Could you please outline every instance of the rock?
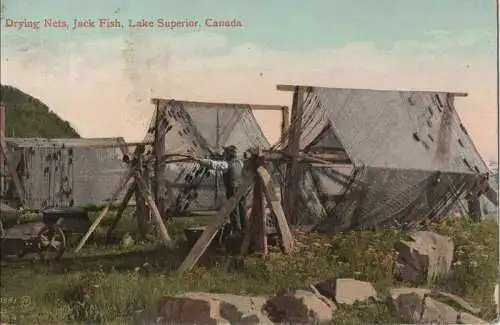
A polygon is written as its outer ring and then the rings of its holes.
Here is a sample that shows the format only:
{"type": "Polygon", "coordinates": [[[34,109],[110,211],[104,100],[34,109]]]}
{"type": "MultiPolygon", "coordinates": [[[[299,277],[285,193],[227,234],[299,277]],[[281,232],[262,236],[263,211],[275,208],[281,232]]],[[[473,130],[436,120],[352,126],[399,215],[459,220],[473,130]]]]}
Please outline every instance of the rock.
{"type": "Polygon", "coordinates": [[[309,311],[302,300],[290,295],[279,295],[281,296],[276,296],[269,299],[264,306],[264,310],[265,310],[270,320],[274,323],[283,323],[304,324],[308,324],[313,322],[313,318],[309,316],[309,311]]]}
{"type": "Polygon", "coordinates": [[[398,288],[396,289],[390,289],[389,291],[392,301],[395,306],[397,311],[406,318],[414,322],[419,322],[421,317],[423,313],[424,304],[423,304],[425,297],[431,292],[427,289],[411,288],[398,288]]]}
{"type": "Polygon", "coordinates": [[[331,306],[315,294],[313,292],[301,290],[295,291],[295,297],[302,300],[304,304],[309,310],[309,315],[312,316],[315,323],[331,322],[335,308],[331,306]]]}
{"type": "Polygon", "coordinates": [[[126,248],[130,247],[134,245],[134,240],[131,235],[131,234],[127,232],[127,233],[124,234],[122,238],[121,243],[124,248],[126,248]]]}
{"type": "Polygon", "coordinates": [[[375,289],[371,283],[353,279],[339,278],[331,278],[315,284],[314,287],[325,297],[334,299],[338,304],[346,304],[353,305],[356,301],[363,302],[372,298],[374,299],[378,299],[378,295],[375,289]]]}
{"type": "Polygon", "coordinates": [[[194,292],[187,292],[176,296],[179,297],[187,297],[201,299],[208,299],[210,298],[219,300],[221,303],[220,312],[221,318],[222,318],[228,321],[232,324],[265,324],[269,325],[273,324],[263,312],[263,308],[269,297],[249,296],[243,296],[228,294],[194,292]]]}
{"type": "Polygon", "coordinates": [[[430,280],[434,278],[446,275],[450,272],[453,256],[454,245],[452,240],[448,237],[442,236],[429,231],[418,231],[410,237],[414,240],[409,242],[405,241],[400,241],[396,243],[395,248],[398,253],[398,257],[396,263],[396,276],[403,280],[412,281],[421,276],[426,277],[430,280]]]}
{"type": "Polygon", "coordinates": [[[480,312],[480,309],[474,307],[468,302],[464,299],[456,295],[450,293],[442,292],[436,292],[438,293],[434,293],[430,296],[436,297],[440,297],[440,296],[451,300],[462,308],[468,311],[473,314],[476,314],[480,312]]]}
{"type": "Polygon", "coordinates": [[[212,298],[206,299],[194,299],[186,297],[165,297],[160,300],[158,307],[158,314],[161,319],[160,324],[187,324],[210,325],[214,325],[221,324],[220,309],[220,301],[212,298]]]}
{"type": "Polygon", "coordinates": [[[460,312],[458,316],[457,323],[458,324],[487,324],[490,323],[477,317],[468,313],[464,312],[460,312]]]}
{"type": "Polygon", "coordinates": [[[433,299],[428,296],[425,296],[424,301],[423,312],[419,322],[426,324],[432,323],[445,324],[457,324],[458,313],[455,309],[446,304],[433,299]]]}
{"type": "Polygon", "coordinates": [[[353,305],[356,301],[363,302],[369,300],[370,298],[377,299],[378,297],[377,293],[375,289],[371,283],[352,279],[336,279],[335,301],[340,304],[346,304],[353,305]]]}
{"type": "Polygon", "coordinates": [[[326,323],[331,322],[334,309],[317,296],[312,292],[303,290],[299,290],[292,294],[282,295],[270,298],[264,306],[264,309],[267,313],[270,320],[275,323],[290,323],[297,324],[326,323]]]}
{"type": "Polygon", "coordinates": [[[455,295],[443,292],[433,293],[430,290],[421,288],[397,288],[395,289],[390,289],[389,292],[393,302],[398,312],[412,322],[430,324],[428,323],[449,324],[480,324],[486,322],[466,312],[460,312],[445,303],[432,298],[441,296],[451,299],[465,309],[465,307],[475,309],[463,299],[455,295]]]}

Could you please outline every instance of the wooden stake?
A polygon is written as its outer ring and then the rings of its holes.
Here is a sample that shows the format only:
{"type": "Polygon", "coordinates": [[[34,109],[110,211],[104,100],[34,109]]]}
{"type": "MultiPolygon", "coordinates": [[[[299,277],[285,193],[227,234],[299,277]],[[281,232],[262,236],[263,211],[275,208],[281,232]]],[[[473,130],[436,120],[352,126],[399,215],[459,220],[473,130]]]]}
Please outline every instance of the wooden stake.
{"type": "Polygon", "coordinates": [[[252,211],[247,219],[247,223],[246,227],[242,241],[242,244],[240,250],[240,256],[242,257],[248,253],[249,248],[253,230],[254,230],[255,222],[255,215],[252,208],[252,211]]]}
{"type": "MultiPolygon", "coordinates": [[[[149,222],[151,213],[146,203],[145,198],[142,194],[138,186],[137,185],[135,191],[136,209],[135,214],[136,220],[139,230],[140,235],[144,240],[148,240],[148,233],[151,229],[149,222]]],[[[142,172],[142,178],[145,182],[147,189],[151,188],[149,168],[148,164],[142,172]]],[[[139,164],[142,164],[142,159],[139,158],[139,164]]]]}
{"type": "Polygon", "coordinates": [[[280,200],[276,196],[272,185],[272,181],[271,177],[268,172],[264,167],[258,167],[257,172],[258,176],[262,182],[262,185],[264,189],[264,193],[267,200],[270,204],[274,215],[276,217],[282,241],[282,247],[285,253],[289,253],[293,251],[294,246],[293,237],[291,232],[286,218],[282,208],[280,200]]]}
{"type": "Polygon", "coordinates": [[[302,130],[301,128],[302,124],[302,120],[304,95],[304,88],[299,86],[295,88],[292,106],[290,130],[289,137],[287,145],[288,153],[291,157],[291,162],[287,165],[287,169],[286,173],[287,177],[287,181],[285,185],[285,199],[284,197],[285,210],[290,221],[294,221],[292,217],[294,216],[293,210],[295,195],[298,183],[298,175],[297,171],[298,167],[298,157],[300,150],[300,142],[302,130]]]}
{"type": "Polygon", "coordinates": [[[26,204],[26,198],[24,188],[18,174],[15,166],[11,160],[9,151],[7,145],[3,136],[0,136],[0,149],[3,156],[6,162],[7,167],[9,172],[10,173],[15,186],[16,190],[19,195],[21,202],[23,206],[26,204]]]}
{"type": "Polygon", "coordinates": [[[224,225],[228,218],[230,213],[235,209],[239,200],[246,194],[255,178],[255,172],[251,171],[247,171],[242,179],[242,183],[238,188],[234,196],[227,200],[223,207],[217,214],[215,218],[216,219],[203,233],[193,247],[180,267],[178,271],[180,275],[193,268],[208,247],[220,228],[224,225]]]}
{"type": "Polygon", "coordinates": [[[89,229],[85,235],[81,240],[75,250],[75,253],[78,253],[84,245],[90,236],[95,230],[101,221],[108,213],[111,206],[116,200],[119,195],[123,190],[132,176],[133,176],[133,169],[129,169],[122,179],[119,185],[111,197],[108,203],[101,211],[99,215],[92,225],[91,225],[89,229]]]}
{"type": "Polygon", "coordinates": [[[256,232],[255,241],[257,243],[258,249],[262,251],[265,254],[267,254],[267,248],[268,250],[267,241],[267,234],[266,219],[264,201],[262,181],[261,181],[260,177],[257,177],[254,184],[252,213],[254,216],[255,228],[256,232]]]}
{"type": "Polygon", "coordinates": [[[134,183],[130,185],[127,191],[125,196],[122,201],[117,211],[117,213],[115,219],[108,229],[106,237],[108,242],[111,238],[112,234],[123,215],[123,213],[127,207],[130,200],[135,191],[136,186],[135,181],[134,183]]]}
{"type": "Polygon", "coordinates": [[[165,161],[163,158],[165,154],[166,142],[166,135],[163,128],[160,127],[165,124],[162,123],[163,115],[163,110],[160,109],[160,103],[156,102],[155,136],[154,143],[154,158],[155,156],[154,165],[155,172],[154,191],[154,197],[156,204],[155,204],[159,210],[162,216],[165,212],[166,191],[165,184],[165,161]]]}
{"type": "Polygon", "coordinates": [[[161,235],[165,246],[169,246],[172,242],[171,238],[168,233],[168,231],[162,218],[155,201],[147,187],[146,183],[141,177],[140,173],[136,173],[135,178],[137,184],[142,195],[145,199],[149,206],[152,212],[161,235]]]}

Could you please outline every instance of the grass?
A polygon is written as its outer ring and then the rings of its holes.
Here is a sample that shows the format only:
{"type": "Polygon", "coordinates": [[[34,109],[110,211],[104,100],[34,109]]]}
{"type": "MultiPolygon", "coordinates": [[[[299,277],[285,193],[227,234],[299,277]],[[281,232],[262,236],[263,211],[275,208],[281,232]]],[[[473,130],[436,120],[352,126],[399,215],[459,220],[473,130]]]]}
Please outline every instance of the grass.
{"type": "MultiPolygon", "coordinates": [[[[174,272],[187,252],[183,238],[183,228],[192,225],[204,225],[211,221],[209,217],[179,218],[168,228],[176,242],[175,247],[167,249],[154,242],[135,242],[133,246],[125,247],[119,243],[107,247],[99,244],[106,229],[99,229],[92,243],[84,248],[81,255],[76,257],[69,251],[58,264],[49,265],[27,259],[3,262],[1,268],[1,322],[25,324],[97,323],[118,324],[129,320],[141,310],[155,309],[160,297],[185,291],[201,291],[240,294],[270,295],[307,287],[311,283],[335,276],[370,281],[383,293],[391,286],[412,286],[424,284],[400,283],[392,278],[395,255],[393,244],[407,235],[393,230],[361,231],[348,232],[329,237],[296,233],[302,248],[298,253],[288,256],[272,252],[265,257],[251,256],[245,259],[244,264],[236,267],[231,258],[220,256],[207,260],[180,279],[174,272]]],[[[482,309],[480,316],[490,320],[494,319],[491,299],[498,272],[498,226],[492,218],[474,225],[464,220],[446,220],[432,227],[439,233],[451,236],[455,242],[457,259],[451,275],[432,284],[436,288],[460,295],[482,309]]],[[[334,324],[387,323],[402,323],[406,322],[388,305],[381,302],[340,307],[334,314],[334,324]]],[[[134,224],[129,214],[119,226],[118,234],[129,232],[135,239],[134,224]]]]}

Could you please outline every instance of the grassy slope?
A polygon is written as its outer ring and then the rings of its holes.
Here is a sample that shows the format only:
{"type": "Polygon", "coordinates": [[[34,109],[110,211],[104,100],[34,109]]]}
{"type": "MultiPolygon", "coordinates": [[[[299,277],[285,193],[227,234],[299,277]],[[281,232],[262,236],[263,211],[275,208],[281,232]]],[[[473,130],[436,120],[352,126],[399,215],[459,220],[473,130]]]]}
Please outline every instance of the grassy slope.
{"type": "Polygon", "coordinates": [[[79,138],[78,132],[67,122],[61,119],[54,113],[50,111],[48,107],[39,100],[29,95],[14,87],[4,85],[0,85],[0,104],[6,108],[6,126],[5,135],[8,137],[29,137],[60,138],[79,138]]]}
{"type": "MultiPolygon", "coordinates": [[[[394,259],[393,243],[404,235],[392,230],[350,232],[330,237],[296,235],[303,246],[302,251],[294,256],[284,256],[278,253],[272,253],[264,259],[255,256],[246,259],[243,269],[226,269],[228,258],[221,257],[211,261],[210,266],[199,266],[182,278],[178,278],[173,272],[182,260],[186,251],[180,240],[176,249],[157,248],[154,244],[137,244],[127,249],[119,245],[105,247],[100,245],[99,234],[95,239],[95,243],[85,248],[81,257],[75,258],[69,253],[65,259],[56,265],[44,265],[38,262],[11,263],[2,265],[2,321],[25,323],[63,323],[74,322],[97,323],[116,323],[129,319],[138,310],[155,307],[159,297],[183,291],[225,292],[239,294],[273,294],[293,289],[304,288],[310,283],[333,276],[350,277],[373,282],[383,292],[390,286],[406,285],[410,286],[426,284],[397,283],[392,278],[392,267],[394,259]]],[[[440,233],[451,236],[456,244],[458,260],[450,277],[436,282],[431,285],[467,298],[483,309],[482,316],[492,321],[491,297],[498,270],[498,226],[494,220],[488,219],[479,224],[447,220],[433,227],[440,233]]],[[[385,323],[404,323],[404,321],[384,304],[371,304],[338,309],[335,314],[334,324],[385,323]]],[[[182,238],[182,228],[189,224],[205,224],[210,220],[206,218],[177,220],[170,228],[174,238],[182,238]]],[[[130,231],[134,228],[129,215],[121,225],[121,232],[130,231]]]]}

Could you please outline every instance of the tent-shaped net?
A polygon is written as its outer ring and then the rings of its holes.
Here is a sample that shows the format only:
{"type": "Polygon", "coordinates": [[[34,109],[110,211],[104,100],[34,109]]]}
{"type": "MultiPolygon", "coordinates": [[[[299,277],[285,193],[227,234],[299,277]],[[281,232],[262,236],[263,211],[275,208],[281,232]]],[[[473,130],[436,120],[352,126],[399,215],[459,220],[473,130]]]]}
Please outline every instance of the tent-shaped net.
{"type": "MultiPolygon", "coordinates": [[[[223,147],[233,145],[237,147],[240,158],[247,149],[254,147],[267,148],[271,147],[259,126],[252,112],[252,106],[244,104],[234,104],[193,102],[157,99],[156,101],[157,109],[151,120],[145,141],[154,141],[157,123],[160,123],[158,129],[165,130],[165,146],[164,150],[166,154],[178,153],[215,159],[220,159],[223,147]],[[156,112],[160,112],[160,119],[156,118],[156,112]]],[[[188,162],[177,162],[165,164],[164,174],[167,183],[166,191],[168,215],[175,215],[189,211],[211,211],[220,209],[225,201],[225,191],[222,182],[222,174],[211,174],[196,163],[188,162]]],[[[152,153],[153,146],[147,146],[146,153],[152,153]]],[[[249,203],[252,197],[248,197],[249,203]]]]}
{"type": "MultiPolygon", "coordinates": [[[[476,188],[488,171],[454,108],[452,95],[447,93],[318,88],[310,87],[304,93],[300,121],[300,151],[311,154],[344,153],[351,163],[320,168],[301,163],[297,168],[296,179],[283,178],[286,211],[292,223],[318,225],[321,230],[331,232],[354,228],[367,228],[384,226],[411,227],[425,220],[442,217],[447,214],[462,194],[476,188]]],[[[275,148],[287,149],[290,144],[282,141],[275,148]]]]}

